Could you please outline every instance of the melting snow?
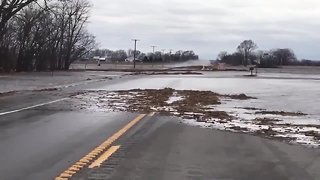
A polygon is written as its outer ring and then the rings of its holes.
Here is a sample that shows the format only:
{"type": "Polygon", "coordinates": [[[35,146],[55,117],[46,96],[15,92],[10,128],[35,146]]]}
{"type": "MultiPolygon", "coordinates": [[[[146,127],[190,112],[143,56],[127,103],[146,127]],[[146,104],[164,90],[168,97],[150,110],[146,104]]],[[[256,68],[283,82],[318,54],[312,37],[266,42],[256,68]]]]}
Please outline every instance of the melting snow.
{"type": "Polygon", "coordinates": [[[175,102],[180,101],[184,99],[184,97],[176,95],[178,94],[176,93],[174,93],[173,96],[170,97],[166,102],[167,104],[171,104],[175,102]]]}

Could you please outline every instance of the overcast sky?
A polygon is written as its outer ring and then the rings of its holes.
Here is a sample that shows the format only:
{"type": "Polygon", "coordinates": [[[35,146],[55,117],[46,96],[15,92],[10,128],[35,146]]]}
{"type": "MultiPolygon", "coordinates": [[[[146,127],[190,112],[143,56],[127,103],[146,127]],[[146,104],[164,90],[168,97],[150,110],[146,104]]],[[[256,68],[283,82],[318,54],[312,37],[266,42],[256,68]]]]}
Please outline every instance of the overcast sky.
{"type": "Polygon", "coordinates": [[[91,13],[89,28],[92,33],[96,36],[101,48],[118,49],[126,49],[133,48],[132,38],[137,38],[141,40],[138,44],[138,49],[147,52],[152,50],[151,45],[157,45],[158,49],[193,50],[204,59],[215,59],[219,52],[225,50],[229,52],[234,52],[242,40],[251,39],[258,44],[260,50],[265,50],[275,48],[291,48],[295,51],[298,58],[320,59],[320,0],[284,0],[91,0],[93,7],[91,13]]]}

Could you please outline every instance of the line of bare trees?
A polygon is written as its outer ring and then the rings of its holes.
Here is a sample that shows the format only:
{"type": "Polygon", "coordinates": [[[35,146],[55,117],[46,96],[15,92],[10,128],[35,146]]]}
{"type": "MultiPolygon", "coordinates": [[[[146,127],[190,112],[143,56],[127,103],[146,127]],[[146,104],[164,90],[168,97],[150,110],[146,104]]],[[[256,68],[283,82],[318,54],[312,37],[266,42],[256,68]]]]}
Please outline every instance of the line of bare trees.
{"type": "Polygon", "coordinates": [[[89,16],[89,11],[91,7],[90,3],[86,0],[26,0],[1,0],[0,11],[0,70],[9,71],[35,71],[52,70],[56,69],[63,70],[69,69],[70,64],[74,61],[87,54],[96,47],[95,37],[87,31],[86,26],[89,16]]]}
{"type": "MultiPolygon", "coordinates": [[[[199,57],[195,52],[191,50],[187,50],[185,51],[181,50],[174,52],[167,52],[165,53],[160,51],[156,51],[153,53],[145,53],[138,50],[136,52],[137,60],[143,62],[147,63],[160,62],[181,62],[191,60],[197,60],[200,58],[199,57]]],[[[95,49],[95,50],[91,52],[89,56],[86,58],[91,59],[95,56],[102,57],[113,62],[119,62],[124,61],[128,58],[129,58],[133,59],[133,55],[134,51],[131,49],[127,50],[129,51],[121,50],[117,50],[113,51],[108,49],[95,49]]]]}
{"type": "MultiPolygon", "coordinates": [[[[229,54],[228,52],[224,51],[220,52],[218,56],[218,61],[233,65],[243,65],[245,66],[254,64],[259,63],[260,68],[261,67],[274,67],[286,65],[305,65],[302,63],[307,61],[298,61],[294,52],[294,51],[288,48],[281,48],[273,49],[265,51],[259,50],[255,51],[258,47],[256,43],[255,43],[251,40],[245,40],[237,47],[237,51],[233,53],[229,54]]],[[[311,65],[313,61],[310,62],[308,61],[311,65]]]]}

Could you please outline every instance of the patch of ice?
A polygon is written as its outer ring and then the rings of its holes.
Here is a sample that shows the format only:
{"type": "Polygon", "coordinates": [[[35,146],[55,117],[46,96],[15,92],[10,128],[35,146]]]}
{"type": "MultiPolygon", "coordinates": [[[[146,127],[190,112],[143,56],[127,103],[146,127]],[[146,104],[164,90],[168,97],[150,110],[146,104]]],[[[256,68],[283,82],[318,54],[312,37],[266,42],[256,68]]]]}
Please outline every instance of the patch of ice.
{"type": "Polygon", "coordinates": [[[199,113],[189,112],[184,112],[185,115],[203,115],[203,113],[199,113]]]}
{"type": "Polygon", "coordinates": [[[173,115],[180,115],[180,113],[175,111],[176,112],[172,112],[173,115]]]}
{"type": "Polygon", "coordinates": [[[167,104],[171,104],[177,101],[180,101],[184,99],[184,97],[180,96],[171,96],[166,102],[167,104]]]}
{"type": "Polygon", "coordinates": [[[114,102],[116,103],[112,103],[113,106],[119,107],[123,106],[121,107],[127,107],[127,104],[122,102],[114,102]]]}
{"type": "Polygon", "coordinates": [[[302,144],[305,145],[312,147],[320,147],[320,142],[315,140],[314,137],[310,136],[308,136],[301,134],[279,134],[275,136],[277,137],[292,138],[296,140],[292,140],[292,143],[302,144]]]}
{"type": "Polygon", "coordinates": [[[182,96],[180,96],[176,93],[178,92],[174,92],[172,96],[170,96],[168,100],[166,102],[167,104],[171,104],[175,102],[183,100],[185,98],[182,96]]]}

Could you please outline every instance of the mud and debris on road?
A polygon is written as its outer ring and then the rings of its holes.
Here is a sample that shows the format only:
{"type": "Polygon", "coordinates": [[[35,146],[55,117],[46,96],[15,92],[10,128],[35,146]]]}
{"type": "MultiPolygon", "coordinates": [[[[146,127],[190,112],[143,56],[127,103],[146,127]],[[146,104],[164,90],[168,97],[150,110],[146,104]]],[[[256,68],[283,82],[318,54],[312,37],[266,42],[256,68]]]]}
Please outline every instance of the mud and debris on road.
{"type": "Polygon", "coordinates": [[[293,112],[277,111],[257,111],[256,114],[271,114],[275,115],[288,116],[305,116],[308,115],[301,112],[293,112]]]}
{"type": "Polygon", "coordinates": [[[152,72],[144,71],[137,71],[139,72],[135,72],[127,75],[202,75],[204,74],[200,72],[190,71],[150,71],[152,72]]]}
{"type": "Polygon", "coordinates": [[[48,91],[46,92],[51,91],[57,91],[60,89],[55,87],[54,87],[52,88],[46,88],[31,90],[34,92],[41,92],[48,91]]]}
{"type": "Polygon", "coordinates": [[[6,92],[0,93],[0,97],[11,96],[17,93],[17,91],[8,91],[10,92],[6,92]]]}
{"type": "Polygon", "coordinates": [[[95,91],[85,91],[72,97],[76,104],[75,108],[85,109],[95,111],[122,111],[146,113],[153,112],[157,112],[161,115],[178,117],[185,123],[198,125],[204,127],[230,131],[247,133],[260,136],[288,141],[314,147],[319,147],[320,143],[318,136],[320,132],[319,126],[312,124],[301,124],[293,122],[288,122],[291,118],[296,119],[300,117],[307,116],[307,114],[300,112],[275,111],[252,107],[234,107],[232,110],[228,109],[224,109],[225,103],[254,100],[257,98],[242,94],[229,94],[225,95],[210,91],[190,90],[178,90],[171,88],[164,88],[162,89],[138,89],[114,91],[107,91],[103,90],[95,91]],[[243,110],[249,118],[243,118],[236,113],[243,110]]]}

